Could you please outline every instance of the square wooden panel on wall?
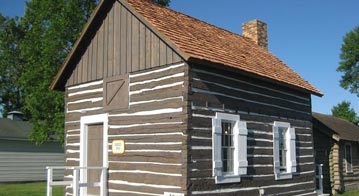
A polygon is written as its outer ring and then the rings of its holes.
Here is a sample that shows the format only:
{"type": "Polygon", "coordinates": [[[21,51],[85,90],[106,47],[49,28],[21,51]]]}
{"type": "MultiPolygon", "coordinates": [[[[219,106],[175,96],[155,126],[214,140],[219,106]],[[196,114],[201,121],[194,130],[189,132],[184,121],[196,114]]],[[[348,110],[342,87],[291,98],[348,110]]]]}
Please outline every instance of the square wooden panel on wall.
{"type": "Polygon", "coordinates": [[[125,75],[121,75],[109,78],[104,79],[103,88],[104,89],[103,96],[103,105],[104,111],[128,109],[129,105],[129,76],[130,75],[126,74],[125,75]]]}

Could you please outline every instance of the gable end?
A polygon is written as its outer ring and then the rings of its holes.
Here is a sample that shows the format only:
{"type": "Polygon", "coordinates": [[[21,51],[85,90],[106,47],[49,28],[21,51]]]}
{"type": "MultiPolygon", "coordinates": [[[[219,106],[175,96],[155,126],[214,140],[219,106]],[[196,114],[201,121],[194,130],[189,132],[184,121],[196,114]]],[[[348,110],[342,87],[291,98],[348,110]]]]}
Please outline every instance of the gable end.
{"type": "Polygon", "coordinates": [[[126,2],[109,0],[110,1],[101,1],[88,23],[85,27],[80,37],[75,44],[55,78],[51,86],[53,90],[64,90],[65,86],[71,86],[92,81],[129,73],[135,71],[142,70],[183,61],[185,57],[177,48],[139,15],[128,6],[126,2]]]}

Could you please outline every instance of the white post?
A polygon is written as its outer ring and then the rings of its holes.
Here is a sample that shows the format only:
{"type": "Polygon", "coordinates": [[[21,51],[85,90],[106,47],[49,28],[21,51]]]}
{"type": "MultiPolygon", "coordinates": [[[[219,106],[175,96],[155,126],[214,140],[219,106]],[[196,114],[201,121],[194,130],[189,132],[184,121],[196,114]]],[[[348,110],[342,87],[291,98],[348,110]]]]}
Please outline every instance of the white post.
{"type": "Polygon", "coordinates": [[[52,176],[53,172],[53,169],[49,167],[47,167],[47,196],[52,196],[52,188],[51,184],[53,179],[53,174],[52,176]]]}
{"type": "Polygon", "coordinates": [[[107,186],[106,187],[107,183],[106,184],[107,180],[107,168],[102,168],[101,173],[101,188],[100,186],[101,194],[99,195],[103,196],[106,196],[107,186]]]}
{"type": "Polygon", "coordinates": [[[323,164],[320,164],[318,165],[319,169],[318,167],[319,171],[319,174],[318,172],[319,178],[319,190],[320,192],[318,193],[323,194],[323,177],[322,168],[323,164]]]}
{"type": "Polygon", "coordinates": [[[73,173],[73,196],[79,196],[79,174],[80,172],[78,168],[74,168],[73,173]]]}

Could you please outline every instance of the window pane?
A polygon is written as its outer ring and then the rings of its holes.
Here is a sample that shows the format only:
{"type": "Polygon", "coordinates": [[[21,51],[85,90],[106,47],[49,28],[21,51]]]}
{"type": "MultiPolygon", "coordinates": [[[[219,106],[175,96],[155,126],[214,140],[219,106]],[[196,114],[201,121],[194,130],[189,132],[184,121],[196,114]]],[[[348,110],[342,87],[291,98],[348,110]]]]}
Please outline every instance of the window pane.
{"type": "Polygon", "coordinates": [[[226,174],[232,174],[233,172],[234,145],[233,138],[234,140],[233,133],[233,127],[234,123],[229,121],[222,121],[222,148],[221,146],[222,152],[222,159],[223,165],[222,172],[224,172],[226,174]]]}
{"type": "Polygon", "coordinates": [[[352,171],[352,163],[351,150],[351,146],[349,145],[347,145],[345,146],[346,150],[346,157],[345,155],[346,159],[346,168],[347,166],[346,170],[348,171],[352,171]]]}
{"type": "Polygon", "coordinates": [[[286,137],[287,131],[288,129],[284,127],[278,127],[279,139],[279,152],[280,170],[282,172],[286,172],[287,170],[287,162],[286,164],[287,156],[287,152],[286,137]]]}

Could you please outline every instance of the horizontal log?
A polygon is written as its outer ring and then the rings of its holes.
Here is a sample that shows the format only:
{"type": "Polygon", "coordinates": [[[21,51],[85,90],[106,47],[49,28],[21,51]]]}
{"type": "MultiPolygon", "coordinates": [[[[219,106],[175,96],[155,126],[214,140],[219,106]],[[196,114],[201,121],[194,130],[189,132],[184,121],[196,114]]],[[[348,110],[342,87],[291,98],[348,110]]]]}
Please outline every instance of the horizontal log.
{"type": "MultiPolygon", "coordinates": [[[[263,126],[267,126],[272,127],[268,125],[272,125],[274,121],[283,121],[288,122],[292,125],[290,126],[305,127],[312,127],[311,121],[310,119],[306,120],[304,120],[296,118],[298,120],[287,118],[289,116],[285,115],[282,116],[278,115],[274,116],[272,115],[266,114],[262,112],[258,112],[259,115],[253,114],[249,114],[250,110],[238,110],[241,111],[240,116],[241,120],[248,121],[260,122],[263,126]],[[247,114],[242,113],[247,111],[247,114]]],[[[196,109],[193,110],[194,114],[198,114],[210,116],[215,116],[215,111],[196,109]]],[[[224,107],[221,105],[219,109],[224,107]]],[[[195,102],[194,105],[196,105],[195,102]]],[[[206,104],[202,105],[205,106],[205,105],[206,104]]]]}
{"type": "MultiPolygon", "coordinates": [[[[178,151],[182,150],[182,144],[166,145],[159,145],[161,144],[155,145],[146,145],[136,144],[136,142],[131,142],[132,143],[130,144],[125,144],[126,146],[126,150],[161,150],[166,151],[164,150],[178,151]]],[[[128,142],[126,143],[130,143],[130,142],[126,141],[128,142]]],[[[159,141],[158,143],[160,143],[159,141]]]]}
{"type": "MultiPolygon", "coordinates": [[[[150,89],[155,87],[164,85],[171,84],[179,82],[183,82],[184,80],[184,76],[179,76],[181,77],[175,77],[169,78],[162,80],[158,81],[154,81],[147,83],[141,84],[137,84],[133,86],[130,86],[130,91],[135,91],[143,89],[150,89]]],[[[158,78],[154,78],[152,79],[156,79],[158,78]]],[[[131,83],[135,83],[133,82],[131,81],[131,83]]],[[[169,77],[172,75],[168,76],[169,77]]],[[[143,82],[145,81],[140,81],[143,82]]]]}
{"type": "Polygon", "coordinates": [[[77,123],[66,124],[65,122],[65,130],[69,130],[80,129],[80,123],[79,122],[77,123]]]}
{"type": "MultiPolygon", "coordinates": [[[[131,185],[131,182],[122,184],[116,184],[111,182],[111,179],[108,184],[108,188],[111,189],[126,191],[139,192],[145,193],[145,195],[150,193],[151,194],[162,194],[165,192],[177,192],[181,190],[180,188],[161,188],[159,185],[150,187],[142,184],[136,186],[136,183],[135,185],[131,185]]],[[[149,185],[151,185],[150,183],[149,185]]],[[[127,196],[127,193],[126,194],[127,196]]]]}
{"type": "Polygon", "coordinates": [[[181,187],[183,182],[182,181],[181,176],[170,176],[160,175],[141,173],[112,173],[112,171],[110,171],[109,176],[109,180],[118,180],[127,181],[133,183],[149,184],[154,186],[156,185],[160,185],[177,186],[181,187]]]}
{"type": "Polygon", "coordinates": [[[180,122],[184,122],[184,117],[183,115],[169,116],[162,115],[162,117],[158,118],[151,118],[149,117],[145,119],[141,120],[141,118],[137,117],[132,118],[134,119],[123,120],[120,118],[115,118],[117,119],[111,118],[109,120],[109,125],[115,125],[113,126],[124,125],[133,125],[147,123],[145,124],[154,123],[163,123],[180,122]]]}
{"type": "Polygon", "coordinates": [[[229,96],[238,97],[245,100],[249,100],[264,103],[260,105],[271,104],[296,110],[308,112],[312,109],[309,102],[304,103],[302,102],[294,101],[291,97],[281,98],[275,95],[269,95],[261,93],[254,92],[252,91],[244,90],[236,85],[236,83],[226,84],[222,81],[212,82],[210,78],[204,78],[200,80],[202,81],[196,80],[192,81],[191,86],[194,88],[203,90],[208,91],[221,93],[229,96]]]}
{"type": "MultiPolygon", "coordinates": [[[[65,122],[78,121],[80,121],[80,118],[83,116],[87,116],[99,114],[103,114],[105,112],[101,109],[95,109],[97,110],[85,111],[81,112],[77,112],[65,113],[65,122]]],[[[65,126],[67,125],[66,123],[65,126]]]]}
{"type": "Polygon", "coordinates": [[[73,86],[72,89],[71,88],[71,87],[66,89],[67,94],[71,93],[75,93],[89,90],[98,89],[103,87],[103,83],[98,83],[100,84],[91,85],[86,87],[76,88],[74,89],[73,87],[75,87],[77,86],[73,86]]]}
{"type": "Polygon", "coordinates": [[[86,101],[84,102],[69,104],[68,107],[68,111],[77,110],[88,108],[99,107],[103,107],[103,101],[98,101],[94,102],[90,101],[86,101]]]}
{"type": "MultiPolygon", "coordinates": [[[[130,83],[132,83],[149,80],[156,78],[159,78],[173,75],[179,73],[184,73],[184,68],[185,66],[175,68],[166,70],[165,71],[155,72],[148,74],[140,76],[136,76],[137,73],[133,74],[130,75],[130,83]],[[135,76],[137,77],[132,77],[135,76]]],[[[152,70],[147,70],[144,72],[143,73],[150,71],[154,71],[157,69],[150,69],[152,70]]],[[[158,69],[162,69],[165,67],[161,67],[158,69]]],[[[142,72],[137,72],[140,73],[142,72]]]]}
{"type": "MultiPolygon", "coordinates": [[[[126,152],[123,154],[117,155],[109,154],[109,160],[116,161],[133,161],[137,159],[130,159],[132,158],[136,158],[143,157],[144,160],[148,160],[146,158],[153,160],[149,162],[164,162],[159,160],[164,160],[168,159],[168,163],[177,163],[181,161],[172,161],[175,160],[181,160],[181,153],[160,152],[147,152],[149,153],[141,152],[126,152]],[[154,160],[150,158],[157,158],[158,160],[159,161],[154,161],[154,160]]],[[[139,162],[142,159],[138,159],[139,162]]]]}
{"type": "Polygon", "coordinates": [[[160,133],[164,133],[181,132],[183,131],[185,127],[184,126],[174,125],[163,125],[161,126],[148,126],[136,127],[116,128],[110,128],[108,131],[109,135],[113,135],[132,134],[143,134],[160,133]]]}
{"type": "Polygon", "coordinates": [[[199,92],[193,92],[189,97],[190,101],[192,101],[194,105],[208,105],[208,107],[219,108],[224,108],[233,110],[246,111],[253,113],[257,113],[266,115],[271,116],[276,116],[280,117],[282,116],[291,118],[295,118],[309,120],[309,116],[310,118],[309,112],[300,112],[296,110],[288,108],[280,107],[272,105],[262,104],[256,103],[246,100],[241,100],[237,98],[228,97],[228,95],[221,95],[223,96],[209,94],[209,92],[205,93],[199,92]]]}
{"type": "Polygon", "coordinates": [[[110,170],[140,170],[145,171],[165,173],[174,174],[181,174],[183,167],[182,165],[163,165],[166,163],[162,164],[153,164],[147,163],[149,164],[143,163],[130,163],[114,162],[110,162],[109,165],[110,170]]]}
{"type": "Polygon", "coordinates": [[[88,99],[95,98],[99,98],[103,97],[103,92],[92,92],[94,93],[90,93],[80,94],[74,95],[65,99],[65,101],[66,103],[71,102],[83,100],[88,99]]]}
{"type": "Polygon", "coordinates": [[[174,97],[183,96],[183,92],[184,88],[181,86],[176,86],[172,87],[149,91],[147,91],[137,94],[130,95],[130,102],[137,102],[142,101],[155,100],[169,98],[174,97]]]}
{"type": "Polygon", "coordinates": [[[273,96],[284,99],[288,99],[299,102],[303,103],[307,103],[310,101],[307,94],[300,93],[291,89],[285,88],[265,82],[263,82],[257,79],[252,78],[245,76],[238,77],[238,75],[231,72],[219,70],[215,69],[211,71],[207,69],[204,71],[202,67],[197,69],[201,71],[196,71],[196,70],[192,72],[192,77],[204,80],[207,80],[211,82],[218,83],[228,86],[234,86],[244,90],[268,95],[273,96]],[[278,90],[286,93],[278,92],[278,90]],[[292,96],[288,96],[289,92],[292,96]]]}
{"type": "MultiPolygon", "coordinates": [[[[195,180],[191,180],[191,185],[190,191],[201,191],[205,190],[208,191],[212,190],[231,189],[241,189],[239,188],[247,189],[251,187],[271,186],[275,187],[279,189],[278,185],[293,184],[297,183],[298,185],[298,190],[299,190],[303,189],[302,184],[305,184],[307,188],[308,187],[314,187],[314,183],[306,183],[309,182],[314,181],[314,176],[312,175],[305,175],[301,176],[294,176],[293,179],[283,180],[276,180],[275,181],[274,176],[270,177],[241,177],[241,182],[239,183],[221,184],[215,184],[215,180],[213,179],[198,178],[195,180]]],[[[293,188],[297,189],[296,186],[292,186],[293,188]]]]}
{"type": "Polygon", "coordinates": [[[179,108],[184,106],[184,101],[183,103],[182,99],[169,99],[171,100],[167,100],[159,102],[154,102],[143,104],[130,105],[130,109],[128,111],[129,113],[143,111],[147,111],[156,110],[164,108],[179,108]]]}

